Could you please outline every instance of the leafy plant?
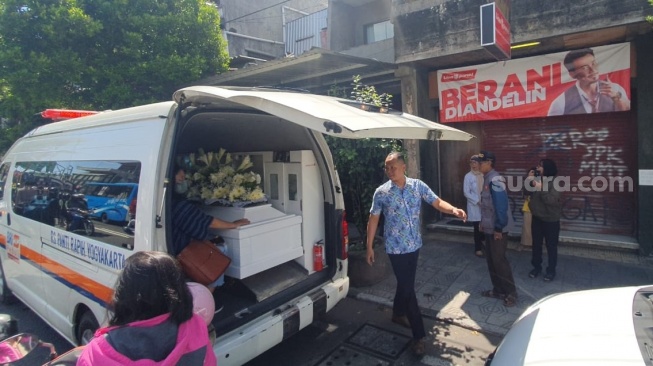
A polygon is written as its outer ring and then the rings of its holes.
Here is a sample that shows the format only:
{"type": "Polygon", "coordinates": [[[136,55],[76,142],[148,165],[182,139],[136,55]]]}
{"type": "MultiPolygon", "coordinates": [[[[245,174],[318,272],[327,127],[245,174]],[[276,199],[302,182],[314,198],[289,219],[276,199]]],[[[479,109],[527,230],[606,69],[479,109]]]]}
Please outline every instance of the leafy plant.
{"type": "MultiPolygon", "coordinates": [[[[41,118],[32,118],[34,114],[48,108],[87,109],[97,110],[116,109],[170,99],[171,94],[180,87],[208,75],[213,75],[227,70],[229,61],[227,46],[220,29],[220,15],[216,5],[200,0],[84,0],[62,1],[24,0],[0,0],[0,117],[11,130],[11,138],[19,136],[44,122],[41,118]]],[[[14,141],[4,137],[0,139],[0,151],[5,150],[14,141]]]]}
{"type": "MultiPolygon", "coordinates": [[[[391,151],[401,151],[401,141],[394,139],[375,139],[371,138],[359,139],[346,139],[327,136],[327,141],[333,154],[334,162],[339,173],[349,222],[353,224],[363,237],[366,232],[366,225],[374,193],[377,187],[384,181],[385,175],[383,170],[384,160],[391,151]]],[[[350,98],[360,102],[372,104],[378,107],[391,107],[392,95],[385,93],[379,94],[374,86],[364,85],[361,81],[361,77],[357,75],[352,78],[350,98]]],[[[345,88],[335,85],[329,90],[329,95],[346,98],[347,92],[345,88]]],[[[355,250],[361,244],[353,241],[350,250],[355,250]]],[[[364,249],[364,239],[362,243],[364,249]]]]}

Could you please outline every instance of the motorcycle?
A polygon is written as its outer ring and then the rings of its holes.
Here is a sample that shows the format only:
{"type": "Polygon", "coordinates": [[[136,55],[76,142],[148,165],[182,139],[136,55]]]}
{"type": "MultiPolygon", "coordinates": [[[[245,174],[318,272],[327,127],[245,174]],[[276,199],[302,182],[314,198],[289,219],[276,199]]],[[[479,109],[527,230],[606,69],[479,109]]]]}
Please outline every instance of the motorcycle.
{"type": "Polygon", "coordinates": [[[88,211],[78,208],[68,208],[66,211],[66,217],[65,226],[66,230],[71,232],[79,230],[83,230],[86,236],[92,236],[94,233],[94,226],[93,222],[89,219],[89,215],[88,211]]]}
{"type": "Polygon", "coordinates": [[[5,366],[32,366],[36,365],[51,366],[71,366],[76,364],[77,360],[81,354],[83,347],[77,347],[61,355],[58,355],[53,345],[49,343],[41,341],[36,335],[28,333],[22,333],[17,335],[10,337],[0,342],[0,365],[5,366]]]}

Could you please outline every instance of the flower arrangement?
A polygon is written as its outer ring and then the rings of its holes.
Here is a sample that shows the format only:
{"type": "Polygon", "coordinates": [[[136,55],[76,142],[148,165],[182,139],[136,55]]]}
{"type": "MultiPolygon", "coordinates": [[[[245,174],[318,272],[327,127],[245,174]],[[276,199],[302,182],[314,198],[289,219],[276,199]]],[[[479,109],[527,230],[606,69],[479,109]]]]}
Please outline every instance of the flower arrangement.
{"type": "Polygon", "coordinates": [[[267,202],[267,199],[260,185],[261,181],[260,175],[250,170],[253,165],[248,155],[234,158],[222,148],[217,152],[205,152],[201,147],[197,153],[186,154],[177,157],[177,164],[186,170],[186,174],[189,184],[187,198],[203,200],[205,204],[212,204],[216,202],[220,205],[242,207],[253,204],[267,202]]]}

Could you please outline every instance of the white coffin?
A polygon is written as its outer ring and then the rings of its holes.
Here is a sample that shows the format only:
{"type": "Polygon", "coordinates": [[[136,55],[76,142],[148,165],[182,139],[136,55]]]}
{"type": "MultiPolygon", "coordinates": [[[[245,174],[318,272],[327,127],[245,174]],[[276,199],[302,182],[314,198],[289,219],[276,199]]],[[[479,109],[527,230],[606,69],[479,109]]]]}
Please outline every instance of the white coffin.
{"type": "Polygon", "coordinates": [[[251,223],[237,229],[227,230],[216,230],[215,232],[225,240],[228,250],[227,255],[233,260],[225,274],[235,278],[242,279],[304,255],[301,238],[301,216],[284,213],[272,208],[270,204],[257,206],[244,208],[203,206],[203,211],[213,216],[229,222],[244,218],[249,219],[251,223]]]}

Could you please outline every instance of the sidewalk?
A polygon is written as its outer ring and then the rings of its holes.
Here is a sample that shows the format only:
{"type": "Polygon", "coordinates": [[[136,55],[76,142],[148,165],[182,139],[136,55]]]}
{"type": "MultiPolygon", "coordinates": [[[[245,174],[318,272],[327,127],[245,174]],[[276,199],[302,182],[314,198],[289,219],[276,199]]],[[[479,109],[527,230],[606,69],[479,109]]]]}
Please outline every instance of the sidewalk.
{"type": "MultiPolygon", "coordinates": [[[[505,308],[500,300],[481,297],[480,292],[492,288],[485,259],[474,256],[472,235],[453,235],[437,232],[424,232],[424,245],[420,252],[415,286],[422,314],[472,329],[502,335],[506,333],[512,324],[525,309],[539,299],[554,293],[621,286],[653,284],[653,258],[642,257],[631,251],[608,250],[604,248],[580,247],[561,245],[559,249],[557,275],[553,282],[544,282],[541,276],[535,279],[529,278],[531,250],[518,251],[517,241],[510,240],[507,256],[512,267],[519,297],[516,307],[505,308]]],[[[350,288],[350,296],[360,299],[383,304],[391,307],[396,285],[394,275],[390,274],[386,279],[371,287],[350,288]]]]}

